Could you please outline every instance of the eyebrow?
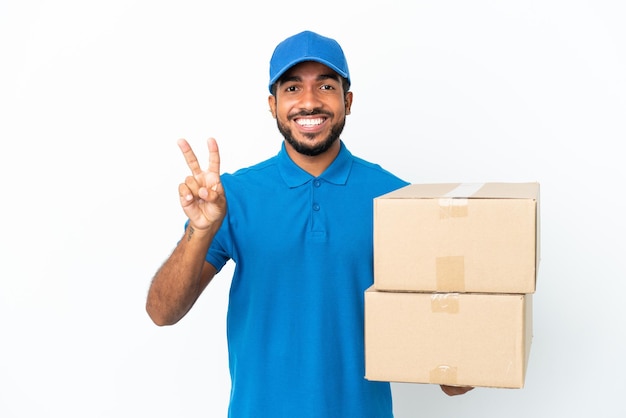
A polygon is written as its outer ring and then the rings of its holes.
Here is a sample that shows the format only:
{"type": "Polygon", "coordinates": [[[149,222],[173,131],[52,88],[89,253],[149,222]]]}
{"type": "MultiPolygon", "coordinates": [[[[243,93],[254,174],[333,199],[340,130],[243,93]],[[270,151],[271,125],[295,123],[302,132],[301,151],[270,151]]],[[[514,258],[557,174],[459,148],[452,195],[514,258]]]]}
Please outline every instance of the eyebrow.
{"type": "MultiPolygon", "coordinates": [[[[316,81],[330,80],[334,80],[338,82],[340,82],[340,77],[338,74],[334,73],[329,73],[327,74],[320,74],[316,79],[316,81]]],[[[293,75],[295,76],[288,76],[282,77],[280,81],[281,83],[290,82],[300,82],[302,81],[301,77],[297,76],[293,75]]]]}

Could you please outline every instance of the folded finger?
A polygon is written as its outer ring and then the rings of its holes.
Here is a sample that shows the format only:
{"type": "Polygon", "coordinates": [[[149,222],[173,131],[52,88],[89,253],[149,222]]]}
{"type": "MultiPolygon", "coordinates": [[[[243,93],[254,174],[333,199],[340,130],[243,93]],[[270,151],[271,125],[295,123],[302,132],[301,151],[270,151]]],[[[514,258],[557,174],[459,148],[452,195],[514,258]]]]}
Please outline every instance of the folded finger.
{"type": "Polygon", "coordinates": [[[179,196],[182,204],[185,206],[192,201],[193,201],[194,197],[193,194],[186,184],[182,183],[181,185],[180,183],[178,190],[179,192],[179,196]]]}
{"type": "Polygon", "coordinates": [[[200,191],[202,187],[194,176],[187,176],[185,180],[184,184],[192,195],[194,197],[198,197],[199,195],[199,191],[200,191]]]}

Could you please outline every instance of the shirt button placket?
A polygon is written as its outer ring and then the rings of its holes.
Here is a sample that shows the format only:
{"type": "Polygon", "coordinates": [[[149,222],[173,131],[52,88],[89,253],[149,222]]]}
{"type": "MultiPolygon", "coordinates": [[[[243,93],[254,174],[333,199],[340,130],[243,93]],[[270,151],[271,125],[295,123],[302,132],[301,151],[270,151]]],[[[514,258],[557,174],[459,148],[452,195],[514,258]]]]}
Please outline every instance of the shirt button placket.
{"type": "Polygon", "coordinates": [[[312,209],[317,212],[320,210],[320,206],[318,202],[317,204],[317,195],[314,190],[320,188],[321,184],[321,180],[317,179],[316,178],[313,182],[314,189],[313,194],[313,204],[312,209]]]}
{"type": "MultiPolygon", "coordinates": [[[[320,188],[322,183],[320,179],[314,179],[312,183],[313,187],[313,189],[312,210],[315,212],[319,212],[321,208],[320,204],[318,200],[319,196],[316,190],[320,188]]],[[[317,225],[317,227],[321,226],[317,223],[320,221],[314,219],[314,226],[317,225]]]]}
{"type": "Polygon", "coordinates": [[[312,228],[311,230],[312,236],[316,242],[325,242],[326,238],[326,227],[323,220],[324,216],[322,215],[321,206],[320,200],[321,195],[319,190],[323,183],[323,181],[316,178],[310,183],[312,188],[311,214],[312,228]]]}

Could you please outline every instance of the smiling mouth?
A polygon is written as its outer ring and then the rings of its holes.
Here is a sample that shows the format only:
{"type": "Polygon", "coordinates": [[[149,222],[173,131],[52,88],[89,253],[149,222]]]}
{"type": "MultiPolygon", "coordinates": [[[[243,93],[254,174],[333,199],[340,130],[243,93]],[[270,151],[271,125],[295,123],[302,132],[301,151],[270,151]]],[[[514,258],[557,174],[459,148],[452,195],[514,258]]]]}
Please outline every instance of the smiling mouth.
{"type": "Polygon", "coordinates": [[[320,125],[327,119],[321,117],[317,118],[299,118],[294,121],[299,125],[303,127],[312,127],[320,125]]]}

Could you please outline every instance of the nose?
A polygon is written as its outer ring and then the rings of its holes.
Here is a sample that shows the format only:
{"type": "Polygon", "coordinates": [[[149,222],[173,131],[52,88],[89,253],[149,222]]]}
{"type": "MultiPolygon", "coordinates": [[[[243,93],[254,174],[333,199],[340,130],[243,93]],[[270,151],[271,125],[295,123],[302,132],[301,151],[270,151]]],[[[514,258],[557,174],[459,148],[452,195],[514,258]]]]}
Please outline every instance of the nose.
{"type": "Polygon", "coordinates": [[[322,103],[319,96],[319,90],[315,87],[306,87],[303,91],[300,100],[299,107],[303,109],[310,110],[316,109],[321,107],[322,103]]]}

